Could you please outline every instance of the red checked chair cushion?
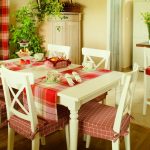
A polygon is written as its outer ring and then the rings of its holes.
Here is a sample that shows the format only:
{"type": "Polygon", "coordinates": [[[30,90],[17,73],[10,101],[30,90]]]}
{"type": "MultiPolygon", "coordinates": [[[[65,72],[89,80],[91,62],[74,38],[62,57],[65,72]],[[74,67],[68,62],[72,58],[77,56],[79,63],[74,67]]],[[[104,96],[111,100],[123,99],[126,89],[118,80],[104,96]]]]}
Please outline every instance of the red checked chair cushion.
{"type": "Polygon", "coordinates": [[[80,108],[79,113],[79,128],[80,132],[94,137],[110,140],[115,140],[120,137],[118,136],[123,136],[127,134],[128,133],[127,130],[130,122],[131,116],[127,114],[124,117],[122,121],[121,128],[121,130],[119,134],[113,131],[114,119],[115,119],[116,111],[117,111],[116,108],[102,104],[97,103],[93,102],[90,102],[85,104],[80,108]]]}
{"type": "Polygon", "coordinates": [[[0,113],[1,119],[0,128],[1,128],[7,125],[7,116],[6,113],[7,115],[6,110],[6,106],[4,101],[2,100],[0,100],[0,113]]]}
{"type": "MultiPolygon", "coordinates": [[[[47,135],[56,131],[64,127],[69,121],[69,111],[66,107],[59,105],[58,106],[58,122],[52,121],[47,121],[43,119],[39,118],[38,119],[39,123],[37,129],[37,133],[39,130],[40,135],[43,136],[47,136],[47,135]]],[[[30,122],[27,121],[19,118],[16,116],[14,115],[10,117],[9,123],[10,127],[14,129],[15,131],[16,132],[21,135],[27,138],[32,140],[34,137],[36,133],[33,133],[31,130],[30,122]]]]}
{"type": "Polygon", "coordinates": [[[150,67],[147,67],[145,70],[146,75],[150,75],[150,67]]]}
{"type": "Polygon", "coordinates": [[[0,116],[2,117],[6,116],[6,106],[4,101],[2,100],[0,100],[0,116]]]}

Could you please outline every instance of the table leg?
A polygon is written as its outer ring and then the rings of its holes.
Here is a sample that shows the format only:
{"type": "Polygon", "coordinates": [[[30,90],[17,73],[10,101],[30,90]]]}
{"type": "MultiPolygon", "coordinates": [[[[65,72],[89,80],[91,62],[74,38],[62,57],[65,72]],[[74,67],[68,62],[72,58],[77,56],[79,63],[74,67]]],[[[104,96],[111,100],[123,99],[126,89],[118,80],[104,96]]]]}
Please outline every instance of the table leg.
{"type": "Polygon", "coordinates": [[[78,135],[78,111],[72,110],[70,110],[70,150],[77,150],[78,135]]]}

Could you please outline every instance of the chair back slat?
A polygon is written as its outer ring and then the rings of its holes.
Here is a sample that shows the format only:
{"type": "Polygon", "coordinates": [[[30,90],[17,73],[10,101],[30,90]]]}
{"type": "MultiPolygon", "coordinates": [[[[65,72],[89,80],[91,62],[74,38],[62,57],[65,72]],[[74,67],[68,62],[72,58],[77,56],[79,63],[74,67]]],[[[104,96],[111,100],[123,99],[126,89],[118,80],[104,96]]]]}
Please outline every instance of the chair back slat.
{"type": "Polygon", "coordinates": [[[120,132],[122,117],[123,119],[124,110],[126,109],[124,109],[127,97],[128,89],[129,91],[129,85],[131,77],[130,75],[127,75],[125,81],[122,91],[119,104],[118,106],[116,115],[114,123],[113,130],[118,133],[120,132]]]}
{"type": "Polygon", "coordinates": [[[124,114],[128,113],[130,116],[131,112],[132,102],[134,94],[136,83],[138,76],[139,68],[138,64],[135,63],[133,67],[133,70],[130,72],[124,74],[120,85],[120,97],[119,102],[116,103],[118,103],[118,107],[116,116],[114,125],[114,129],[117,133],[118,132],[120,131],[119,127],[121,127],[120,124],[121,126],[121,121],[124,115],[124,114]],[[129,85],[125,85],[128,84],[125,82],[128,82],[127,79],[128,76],[130,76],[129,85]],[[128,88],[126,87],[124,86],[128,86],[128,88]]]}
{"type": "Polygon", "coordinates": [[[49,44],[48,45],[48,50],[46,55],[48,58],[52,57],[61,56],[67,59],[70,59],[70,50],[71,50],[70,46],[59,45],[49,44]]]}
{"type": "Polygon", "coordinates": [[[36,131],[37,123],[38,123],[37,119],[37,115],[33,99],[33,96],[31,86],[32,85],[34,81],[33,74],[29,73],[18,72],[9,70],[3,66],[2,65],[1,71],[1,75],[3,87],[6,104],[7,112],[8,121],[12,115],[15,115],[20,118],[29,121],[31,124],[31,129],[34,133],[36,131]],[[22,97],[23,91],[26,95],[27,99],[28,108],[25,107],[23,103],[22,97]]]}
{"type": "Polygon", "coordinates": [[[84,56],[83,60],[83,64],[87,62],[88,61],[92,62],[93,63],[94,63],[95,68],[97,68],[101,67],[101,66],[104,62],[104,69],[110,69],[110,59],[109,61],[110,57],[110,51],[106,50],[97,49],[89,48],[82,48],[82,55],[84,56]],[[99,58],[99,61],[97,62],[93,59],[95,58],[99,58]]]}

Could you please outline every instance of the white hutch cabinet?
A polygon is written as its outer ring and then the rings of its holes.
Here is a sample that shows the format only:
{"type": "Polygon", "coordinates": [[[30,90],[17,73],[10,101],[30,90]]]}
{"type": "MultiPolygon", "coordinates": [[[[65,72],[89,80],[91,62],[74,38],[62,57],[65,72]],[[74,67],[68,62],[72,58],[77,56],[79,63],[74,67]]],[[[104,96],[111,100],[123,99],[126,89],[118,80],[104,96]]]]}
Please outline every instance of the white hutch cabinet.
{"type": "Polygon", "coordinates": [[[47,50],[47,48],[48,43],[54,44],[58,44],[62,45],[71,46],[71,59],[72,63],[80,64],[81,62],[81,13],[71,12],[64,12],[63,14],[65,17],[65,19],[58,19],[54,18],[50,19],[44,23],[40,29],[40,34],[41,32],[44,37],[45,42],[44,45],[47,50]]]}

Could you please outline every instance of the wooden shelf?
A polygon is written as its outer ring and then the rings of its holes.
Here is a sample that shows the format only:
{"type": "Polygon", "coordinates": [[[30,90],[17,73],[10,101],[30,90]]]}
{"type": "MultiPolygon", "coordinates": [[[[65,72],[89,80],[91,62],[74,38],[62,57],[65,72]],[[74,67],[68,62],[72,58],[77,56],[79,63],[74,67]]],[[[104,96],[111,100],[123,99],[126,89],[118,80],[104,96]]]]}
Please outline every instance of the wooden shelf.
{"type": "Polygon", "coordinates": [[[136,44],[137,47],[145,47],[150,48],[150,44],[147,42],[144,42],[136,44]]]}

